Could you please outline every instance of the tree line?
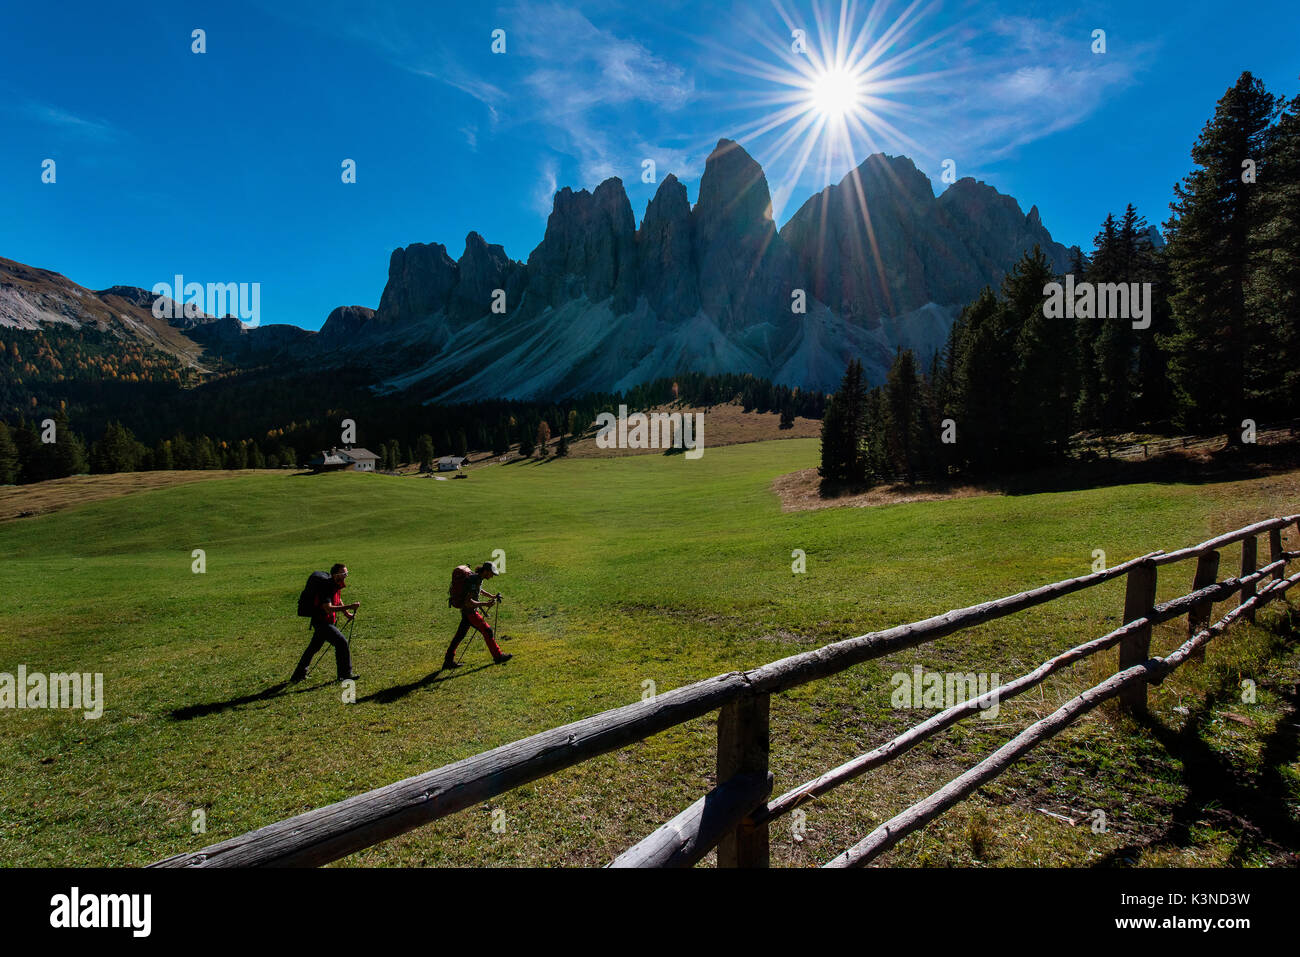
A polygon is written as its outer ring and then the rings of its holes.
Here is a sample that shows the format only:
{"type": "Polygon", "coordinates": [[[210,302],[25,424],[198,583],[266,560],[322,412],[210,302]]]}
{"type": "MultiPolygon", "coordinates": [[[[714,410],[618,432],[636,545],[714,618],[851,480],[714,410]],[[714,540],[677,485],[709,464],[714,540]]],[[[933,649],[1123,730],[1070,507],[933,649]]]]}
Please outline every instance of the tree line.
{"type": "MultiPolygon", "coordinates": [[[[377,469],[390,472],[407,463],[430,469],[437,458],[483,450],[501,456],[516,448],[519,456],[568,455],[570,442],[591,430],[598,414],[626,404],[632,411],[666,404],[709,405],[740,399],[749,411],[782,412],[782,426],[793,425],[793,416],[820,417],[826,401],[824,394],[780,386],[748,374],[708,375],[690,372],[666,377],[617,393],[595,393],[561,401],[534,402],[501,400],[451,405],[424,405],[404,397],[379,397],[341,385],[344,403],[321,403],[325,411],[303,421],[293,419],[254,436],[177,429],[160,435],[158,422],[169,420],[163,410],[139,411],[132,422],[144,421],[144,437],[120,419],[107,419],[91,441],[75,426],[65,399],[53,414],[42,418],[18,417],[11,426],[0,419],[0,485],[35,482],[77,474],[179,469],[257,469],[301,466],[324,450],[342,445],[343,422],[350,418],[356,426],[356,445],[369,448],[378,456],[377,469]]],[[[227,382],[207,394],[218,398],[197,421],[220,424],[225,410],[236,424],[265,419],[274,409],[274,394],[257,404],[248,382],[227,382]],[[239,404],[244,400],[255,404],[246,410],[239,404]]]]}
{"type": "Polygon", "coordinates": [[[1300,402],[1300,95],[1286,101],[1272,95],[1248,72],[1220,100],[1190,153],[1196,168],[1177,184],[1162,250],[1153,241],[1146,222],[1132,205],[1103,221],[1090,254],[1076,253],[1068,276],[1057,276],[1038,247],[1023,254],[996,292],[988,287],[960,313],[944,349],[922,370],[911,352],[899,351],[884,383],[870,388],[858,361],[851,362],[823,417],[821,477],[829,486],[862,486],[882,481],[985,474],[1034,468],[1063,458],[1077,434],[1132,431],[1221,433],[1240,444],[1249,424],[1292,419],[1300,402]],[[1052,308],[1051,283],[1079,291],[1065,315],[1052,308]],[[1134,316],[1132,292],[1151,292],[1141,319],[1134,316]],[[1128,315],[1107,314],[1127,298],[1128,315]]]}

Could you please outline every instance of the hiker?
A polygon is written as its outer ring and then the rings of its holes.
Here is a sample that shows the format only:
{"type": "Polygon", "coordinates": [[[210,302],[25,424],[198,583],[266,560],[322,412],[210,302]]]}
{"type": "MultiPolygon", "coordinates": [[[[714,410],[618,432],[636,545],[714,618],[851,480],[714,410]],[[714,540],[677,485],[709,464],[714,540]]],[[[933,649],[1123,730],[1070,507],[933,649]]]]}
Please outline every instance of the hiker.
{"type": "Polygon", "coordinates": [[[454,572],[449,594],[449,606],[461,609],[461,620],[454,637],[444,657],[443,669],[452,669],[460,666],[455,660],[455,652],[471,626],[482,634],[495,663],[502,664],[512,658],[512,654],[502,652],[494,639],[493,630],[479,610],[501,600],[501,595],[481,592],[483,581],[495,577],[496,571],[491,562],[484,562],[474,572],[467,566],[459,566],[454,572]],[[481,593],[489,596],[487,601],[481,600],[481,593]]]}
{"type": "MultiPolygon", "coordinates": [[[[328,642],[334,646],[338,682],[361,677],[352,670],[349,644],[342,632],[336,625],[337,613],[341,611],[350,622],[354,617],[361,604],[358,600],[346,605],[341,602],[341,590],[347,586],[348,568],[339,562],[331,568],[330,576],[319,583],[311,600],[311,626],[313,630],[313,637],[290,678],[292,684],[306,679],[308,668],[317,652],[328,642]]],[[[315,573],[314,579],[322,573],[315,573]]]]}

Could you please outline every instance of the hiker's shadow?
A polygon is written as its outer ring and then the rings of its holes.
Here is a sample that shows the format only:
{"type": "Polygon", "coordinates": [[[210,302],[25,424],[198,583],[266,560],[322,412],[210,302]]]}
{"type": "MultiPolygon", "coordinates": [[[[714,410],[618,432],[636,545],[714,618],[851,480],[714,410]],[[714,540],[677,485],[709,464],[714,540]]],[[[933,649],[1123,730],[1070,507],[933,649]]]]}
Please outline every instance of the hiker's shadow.
{"type": "Polygon", "coordinates": [[[254,694],[239,696],[219,702],[191,705],[173,710],[169,716],[172,720],[188,720],[228,710],[243,705],[267,700],[284,695],[306,693],[331,683],[329,682],[308,686],[289,691],[289,682],[282,681],[254,694]]]}
{"type": "Polygon", "coordinates": [[[357,699],[357,703],[372,701],[381,704],[392,703],[420,689],[470,674],[493,666],[487,663],[471,668],[462,668],[449,672],[445,669],[441,668],[416,681],[387,688],[357,699]]]}

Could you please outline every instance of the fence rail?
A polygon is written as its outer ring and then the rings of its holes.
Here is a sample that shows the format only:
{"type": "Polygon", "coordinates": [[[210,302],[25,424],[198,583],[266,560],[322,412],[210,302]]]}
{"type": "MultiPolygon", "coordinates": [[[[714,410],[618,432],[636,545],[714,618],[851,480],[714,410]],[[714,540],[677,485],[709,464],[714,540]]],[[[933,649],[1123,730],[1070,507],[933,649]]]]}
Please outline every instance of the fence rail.
{"type": "Polygon", "coordinates": [[[1020,733],[991,756],[884,824],[826,865],[838,867],[865,864],[1005,770],[1022,755],[1052,737],[1104,701],[1116,697],[1127,712],[1145,711],[1148,689],[1185,662],[1202,656],[1209,640],[1269,602],[1281,598],[1300,576],[1287,576],[1287,566],[1300,552],[1282,550],[1282,531],[1300,522],[1300,514],[1265,520],[1173,552],[1155,551],[1107,569],[877,632],[848,639],[746,671],[723,674],[539,734],[273,824],[214,845],[156,862],[157,867],[320,866],[505,792],[718,710],[717,787],[617,858],[611,866],[691,866],[716,847],[719,866],[766,867],[769,861],[768,824],[801,804],[891,760],[997,699],[1014,697],[1074,663],[1119,645],[1119,671],[1020,733]],[[996,689],[934,715],[886,743],[768,802],[773,783],[769,767],[768,710],[771,695],[839,673],[853,666],[1122,577],[1127,579],[1122,625],[1109,633],[1070,649],[996,689]],[[1193,558],[1197,563],[1190,593],[1156,604],[1157,569],[1193,558]],[[1184,616],[1188,617],[1188,640],[1164,659],[1148,657],[1152,626],[1184,616]],[[1217,580],[1220,549],[1242,542],[1240,576],[1217,580]],[[1239,604],[1220,621],[1209,625],[1212,606],[1237,596],[1239,604]],[[1256,536],[1268,535],[1269,561],[1256,568],[1256,536]]]}

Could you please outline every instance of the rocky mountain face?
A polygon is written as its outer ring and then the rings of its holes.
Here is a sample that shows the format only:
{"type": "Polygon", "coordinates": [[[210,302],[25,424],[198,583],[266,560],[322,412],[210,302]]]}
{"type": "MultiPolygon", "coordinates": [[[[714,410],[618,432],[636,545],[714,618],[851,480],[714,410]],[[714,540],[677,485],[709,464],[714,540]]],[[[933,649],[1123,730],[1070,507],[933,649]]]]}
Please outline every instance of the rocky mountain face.
{"type": "Polygon", "coordinates": [[[0,328],[30,330],[53,324],[75,329],[89,327],[176,357],[185,365],[199,368],[203,346],[166,320],[155,318],[152,313],[153,294],[134,287],[116,286],[97,292],[85,288],[55,272],[0,258],[0,328]]]}
{"type": "Polygon", "coordinates": [[[870,326],[919,309],[930,303],[951,307],[972,301],[984,285],[996,286],[1022,252],[1038,244],[1056,269],[1067,269],[1069,252],[1042,227],[1036,206],[1025,216],[1014,199],[970,178],[958,180],[936,200],[928,178],[906,158],[874,154],[841,181],[808,200],[781,230],[782,237],[798,252],[800,272],[808,278],[814,295],[845,319],[870,326]]]}
{"type": "Polygon", "coordinates": [[[968,177],[935,197],[928,178],[906,158],[874,154],[842,181],[808,200],[779,231],[772,218],[770,192],[762,168],[737,143],[722,139],[707,160],[694,208],[676,176],[664,178],[637,229],[621,179],[610,178],[591,191],[558,190],[543,240],[523,265],[471,232],[462,259],[454,263],[441,246],[414,245],[395,251],[376,321],[357,334],[374,350],[385,389],[421,389],[435,398],[458,401],[613,389],[687,369],[748,372],[802,387],[832,388],[850,357],[862,358],[871,382],[882,381],[897,347],[913,348],[925,363],[944,342],[954,317],[986,284],[996,286],[1022,252],[1039,244],[1056,269],[1068,269],[1069,250],[1052,240],[1034,207],[1026,216],[1014,199],[968,177]],[[489,312],[494,288],[506,290],[506,312],[489,312]],[[805,294],[806,312],[792,309],[797,289],[805,294]]]}
{"type": "Polygon", "coordinates": [[[1043,227],[1035,206],[1025,215],[1014,199],[968,177],[935,196],[928,179],[907,158],[873,154],[841,181],[809,199],[780,230],[772,218],[769,187],[760,165],[735,142],[722,139],[707,159],[693,208],[684,185],[668,174],[648,204],[639,229],[621,179],[609,178],[593,190],[558,190],[542,241],[522,263],[471,231],[458,261],[438,242],[395,248],[377,310],[351,305],[333,310],[317,334],[288,326],[246,327],[233,318],[153,319],[151,292],[126,286],[92,293],[57,275],[0,259],[0,325],[30,326],[49,321],[92,321],[114,324],[196,363],[200,353],[265,365],[268,359],[366,367],[380,390],[414,390],[431,400],[558,397],[575,393],[617,390],[685,370],[746,372],[804,388],[833,389],[850,357],[862,358],[871,383],[881,382],[898,347],[915,349],[923,365],[944,342],[953,319],[984,285],[997,286],[1020,254],[1037,243],[1059,271],[1068,270],[1069,254],[1043,227]]]}

